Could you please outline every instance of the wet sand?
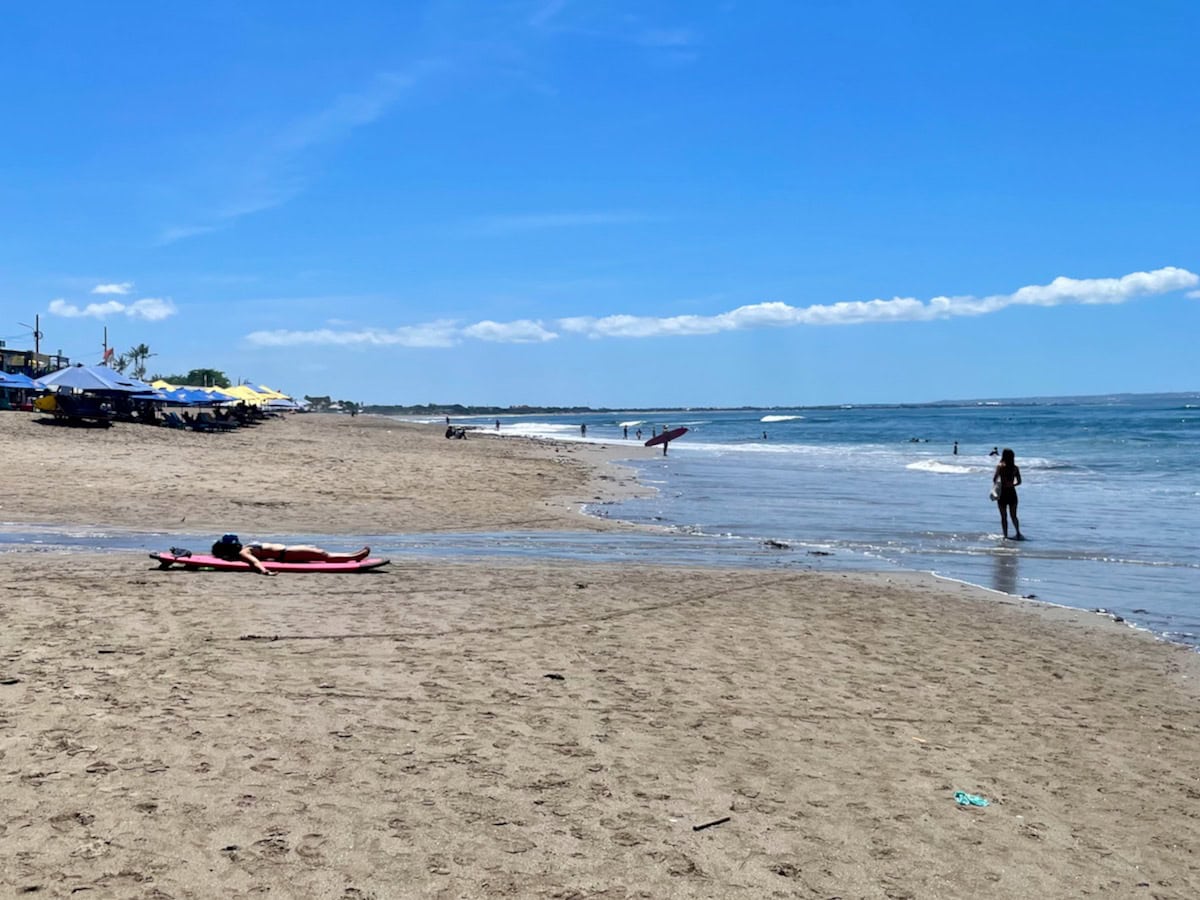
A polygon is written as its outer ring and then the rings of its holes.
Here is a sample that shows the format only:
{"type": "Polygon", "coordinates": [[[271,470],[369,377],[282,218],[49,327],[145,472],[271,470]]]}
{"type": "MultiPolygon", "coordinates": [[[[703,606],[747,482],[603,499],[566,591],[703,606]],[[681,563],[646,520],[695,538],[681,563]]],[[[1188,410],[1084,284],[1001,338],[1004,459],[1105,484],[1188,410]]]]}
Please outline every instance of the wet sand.
{"type": "MultiPolygon", "coordinates": [[[[555,563],[406,563],[361,576],[261,576],[158,570],[140,553],[72,554],[26,550],[0,554],[0,895],[113,898],[308,897],[1192,897],[1198,894],[1197,656],[1084,612],[1051,609],[920,576],[696,569],[555,563]],[[958,807],[956,790],[987,797],[988,807],[958,807]]],[[[3,521],[169,528],[183,514],[188,528],[258,532],[358,533],[510,527],[619,527],[576,515],[577,504],[629,486],[624,473],[595,468],[590,450],[531,441],[445,440],[439,430],[364,418],[294,417],[241,435],[195,435],[131,427],[96,433],[41,428],[0,413],[0,448],[17,485],[3,493],[3,521]],[[218,471],[241,461],[236,478],[197,479],[195,467],[218,471]],[[32,467],[47,457],[56,476],[32,467]]]]}

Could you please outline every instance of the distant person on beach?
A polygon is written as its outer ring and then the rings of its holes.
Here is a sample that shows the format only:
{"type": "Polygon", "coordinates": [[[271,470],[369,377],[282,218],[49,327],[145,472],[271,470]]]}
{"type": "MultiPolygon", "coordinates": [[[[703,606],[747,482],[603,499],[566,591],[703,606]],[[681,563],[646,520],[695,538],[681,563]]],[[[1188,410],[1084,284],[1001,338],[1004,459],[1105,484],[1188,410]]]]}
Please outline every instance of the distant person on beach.
{"type": "Polygon", "coordinates": [[[623,436],[626,440],[628,437],[628,426],[623,426],[623,436]]]}
{"type": "Polygon", "coordinates": [[[586,437],[587,432],[587,428],[586,424],[581,424],[580,427],[581,436],[586,437]]]}
{"type": "Polygon", "coordinates": [[[495,430],[498,431],[500,430],[500,420],[496,418],[495,423],[495,430]]]}
{"type": "Polygon", "coordinates": [[[246,562],[256,571],[264,575],[277,574],[262,565],[262,560],[299,563],[318,562],[345,562],[360,561],[369,555],[370,547],[364,547],[353,553],[332,553],[321,548],[309,545],[287,545],[275,543],[254,543],[243,545],[236,534],[225,534],[212,545],[212,555],[225,560],[246,562]]]}
{"type": "Polygon", "coordinates": [[[636,432],[636,439],[640,441],[642,438],[642,431],[639,427],[636,432]]]}
{"type": "Polygon", "coordinates": [[[953,455],[958,455],[958,443],[959,442],[955,441],[953,447],[953,455]]]}
{"type": "Polygon", "coordinates": [[[1011,448],[1006,448],[1002,451],[1000,461],[997,465],[993,477],[993,484],[997,490],[997,498],[1004,539],[1008,538],[1008,522],[1010,515],[1014,526],[1016,540],[1023,540],[1017,515],[1018,499],[1016,488],[1022,481],[1019,467],[1015,463],[1015,454],[1011,448]]]}

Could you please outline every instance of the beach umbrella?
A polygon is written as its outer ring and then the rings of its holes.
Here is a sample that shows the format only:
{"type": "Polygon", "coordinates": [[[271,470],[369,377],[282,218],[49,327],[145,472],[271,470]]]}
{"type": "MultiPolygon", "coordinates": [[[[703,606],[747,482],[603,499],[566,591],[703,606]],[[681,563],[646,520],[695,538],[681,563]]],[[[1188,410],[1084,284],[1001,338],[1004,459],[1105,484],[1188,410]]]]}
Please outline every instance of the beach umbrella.
{"type": "Polygon", "coordinates": [[[237,399],[225,390],[217,387],[206,387],[201,389],[208,395],[208,402],[213,403],[231,402],[237,399]]]}
{"type": "Polygon", "coordinates": [[[176,386],[162,379],[158,379],[150,383],[152,388],[167,390],[174,390],[176,386]]]}
{"type": "Polygon", "coordinates": [[[153,390],[151,386],[141,381],[122,374],[102,365],[88,366],[78,364],[43,376],[38,379],[45,387],[66,387],[86,391],[111,391],[133,393],[143,393],[153,390]]]}
{"type": "Polygon", "coordinates": [[[22,373],[12,373],[0,372],[0,388],[23,389],[42,389],[41,383],[22,373]]]}
{"type": "Polygon", "coordinates": [[[210,405],[218,401],[213,393],[205,389],[183,387],[176,392],[180,394],[183,401],[195,406],[210,405]]]}
{"type": "Polygon", "coordinates": [[[227,394],[232,395],[235,399],[244,401],[251,404],[260,405],[265,402],[267,398],[247,385],[238,385],[228,388],[221,389],[227,394]]]}

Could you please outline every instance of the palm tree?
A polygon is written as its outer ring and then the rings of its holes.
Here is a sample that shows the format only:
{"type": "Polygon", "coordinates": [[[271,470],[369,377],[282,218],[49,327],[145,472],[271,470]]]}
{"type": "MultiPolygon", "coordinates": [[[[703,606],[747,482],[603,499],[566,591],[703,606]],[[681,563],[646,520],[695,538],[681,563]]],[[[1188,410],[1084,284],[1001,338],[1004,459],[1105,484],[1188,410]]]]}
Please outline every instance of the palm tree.
{"type": "Polygon", "coordinates": [[[108,364],[111,369],[123,374],[130,363],[130,358],[125,354],[121,354],[111,358],[108,364]]]}
{"type": "Polygon", "coordinates": [[[140,380],[144,379],[146,374],[146,363],[149,358],[157,354],[152,353],[146,344],[142,343],[132,348],[125,354],[133,366],[131,374],[136,378],[140,380]]]}

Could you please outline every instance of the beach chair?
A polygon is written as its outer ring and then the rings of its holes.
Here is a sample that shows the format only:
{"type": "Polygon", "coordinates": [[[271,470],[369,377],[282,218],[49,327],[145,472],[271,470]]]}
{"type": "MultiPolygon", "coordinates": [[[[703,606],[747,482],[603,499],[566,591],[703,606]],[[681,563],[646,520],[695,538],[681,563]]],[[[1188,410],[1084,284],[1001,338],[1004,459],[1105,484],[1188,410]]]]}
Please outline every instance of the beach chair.
{"type": "Polygon", "coordinates": [[[112,413],[104,407],[99,399],[94,396],[65,394],[60,393],[56,397],[56,403],[53,412],[55,423],[75,427],[112,427],[112,413]]]}
{"type": "Polygon", "coordinates": [[[233,422],[220,420],[216,419],[211,413],[201,412],[196,417],[194,426],[200,426],[202,430],[217,431],[232,431],[237,429],[237,424],[233,422]]]}

